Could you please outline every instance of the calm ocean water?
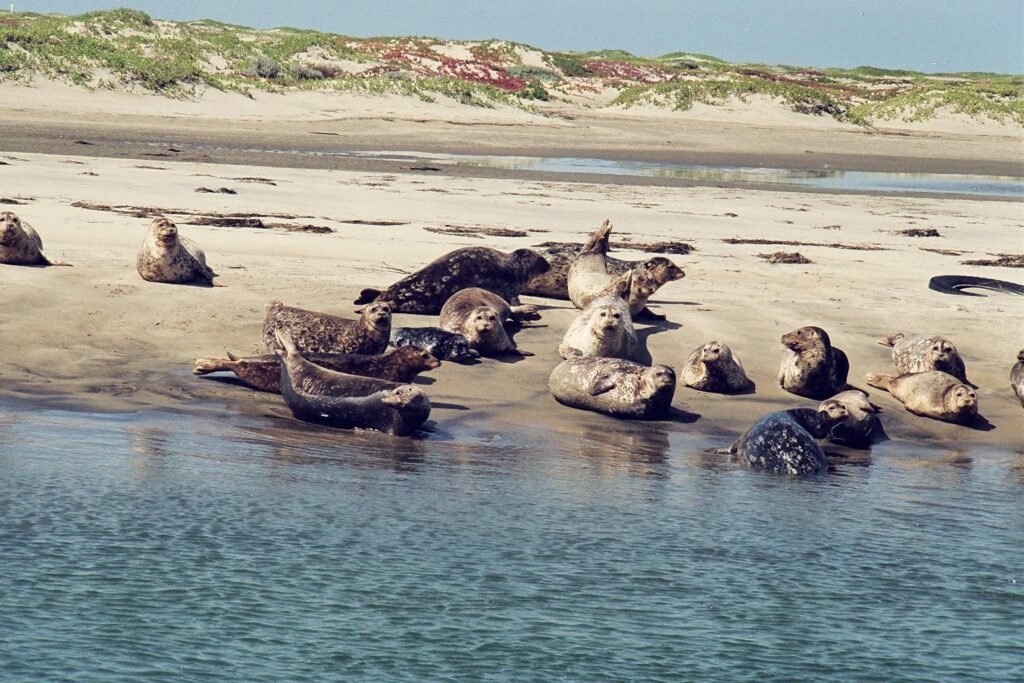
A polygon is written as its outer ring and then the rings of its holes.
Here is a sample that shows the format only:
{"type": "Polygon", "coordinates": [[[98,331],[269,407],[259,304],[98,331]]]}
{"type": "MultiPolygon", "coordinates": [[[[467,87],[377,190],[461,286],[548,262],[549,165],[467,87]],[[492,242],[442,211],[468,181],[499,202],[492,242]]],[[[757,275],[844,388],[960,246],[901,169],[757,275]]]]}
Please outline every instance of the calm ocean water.
{"type": "Polygon", "coordinates": [[[821,481],[795,480],[738,470],[676,426],[625,424],[590,415],[554,439],[523,428],[502,432],[441,424],[430,437],[414,440],[322,430],[272,416],[242,415],[213,406],[196,414],[99,415],[7,405],[0,413],[0,677],[5,681],[185,681],[398,680],[593,681],[746,680],[1024,681],[1024,455],[1002,451],[947,453],[883,444],[865,463],[843,464],[821,481]],[[597,439],[610,428],[617,444],[609,447],[597,439]]]}

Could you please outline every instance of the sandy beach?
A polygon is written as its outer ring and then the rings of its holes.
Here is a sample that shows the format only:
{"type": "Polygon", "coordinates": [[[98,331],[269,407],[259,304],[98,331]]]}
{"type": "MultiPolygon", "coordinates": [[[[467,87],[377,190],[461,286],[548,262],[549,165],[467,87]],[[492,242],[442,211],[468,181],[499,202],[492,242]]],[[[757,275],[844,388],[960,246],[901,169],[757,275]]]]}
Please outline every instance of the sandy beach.
{"type": "MultiPolygon", "coordinates": [[[[258,353],[264,303],[270,300],[347,316],[361,287],[385,286],[453,248],[477,244],[508,250],[548,242],[581,241],[607,217],[615,224],[612,246],[619,258],[643,258],[627,241],[684,240],[696,248],[692,254],[671,257],[688,275],[660,290],[653,301],[670,324],[639,327],[654,360],[678,367],[699,344],[718,338],[738,352],[758,389],[752,396],[726,397],[677,388],[672,430],[724,446],[764,411],[813,404],[776,387],[782,333],[803,325],[821,325],[851,358],[851,382],[862,386],[865,373],[890,371],[889,351],[874,340],[897,331],[941,333],[955,341],[979,390],[980,410],[993,428],[977,431],[913,416],[881,391],[872,391],[890,437],[958,449],[1020,447],[1024,415],[1007,379],[1024,335],[1024,303],[1018,296],[953,297],[928,290],[930,276],[957,273],[1021,281],[1020,269],[965,266],[959,261],[1024,250],[1024,211],[1019,201],[807,193],[497,172],[493,170],[426,172],[311,154],[320,149],[579,155],[719,164],[927,171],[1024,175],[1020,130],[995,124],[971,126],[954,120],[873,130],[779,111],[698,109],[682,116],[632,110],[563,116],[349,95],[258,95],[256,100],[222,92],[196,102],[41,85],[0,87],[0,210],[13,210],[40,232],[48,256],[74,263],[74,268],[1,267],[5,295],[0,301],[2,394],[69,407],[122,411],[223,404],[226,420],[238,409],[288,414],[280,398],[190,374],[195,357],[258,353]],[[160,285],[140,280],[134,257],[154,211],[165,214],[205,249],[221,288],[160,285]],[[189,224],[199,217],[251,213],[273,228],[223,228],[189,224]],[[813,263],[769,266],[758,253],[797,250],[813,263]],[[799,241],[799,247],[726,243],[731,238],[799,241]],[[942,237],[911,237],[897,233],[908,228],[936,228],[942,237]],[[525,237],[489,237],[487,228],[524,230],[525,237]],[[288,231],[288,227],[330,227],[331,233],[288,231]],[[202,188],[234,190],[237,194],[199,193],[202,188]]],[[[487,360],[476,366],[445,365],[424,377],[437,429],[562,430],[573,421],[612,426],[613,420],[560,407],[547,393],[547,376],[558,360],[556,347],[575,312],[568,302],[529,299],[543,307],[543,320],[517,335],[519,346],[537,355],[514,363],[487,360]]],[[[435,325],[432,317],[397,315],[395,325],[435,325]]]]}

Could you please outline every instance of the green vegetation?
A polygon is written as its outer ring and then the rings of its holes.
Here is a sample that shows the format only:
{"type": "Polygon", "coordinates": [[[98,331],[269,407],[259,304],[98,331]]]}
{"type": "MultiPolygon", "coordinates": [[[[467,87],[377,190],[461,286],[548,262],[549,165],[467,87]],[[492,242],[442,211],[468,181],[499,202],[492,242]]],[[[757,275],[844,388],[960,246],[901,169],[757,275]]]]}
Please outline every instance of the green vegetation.
{"type": "Polygon", "coordinates": [[[820,69],[781,65],[732,64],[713,56],[679,51],[649,59],[614,49],[582,53],[544,52],[511,41],[493,40],[460,43],[461,53],[447,42],[423,36],[357,38],[294,28],[259,30],[208,20],[182,23],[157,20],[140,11],[122,8],[73,16],[33,14],[0,15],[0,80],[30,81],[34,78],[54,78],[89,88],[117,88],[156,92],[170,96],[190,96],[205,88],[239,91],[292,89],[396,94],[431,101],[443,96],[471,106],[505,105],[531,109],[549,101],[582,96],[600,107],[610,103],[604,92],[615,92],[610,104],[626,107],[645,104],[686,111],[696,103],[720,104],[757,95],[773,98],[800,113],[827,116],[864,125],[893,118],[919,122],[947,112],[1024,126],[1024,76],[981,73],[936,74],[862,66],[850,69],[820,69]]]}

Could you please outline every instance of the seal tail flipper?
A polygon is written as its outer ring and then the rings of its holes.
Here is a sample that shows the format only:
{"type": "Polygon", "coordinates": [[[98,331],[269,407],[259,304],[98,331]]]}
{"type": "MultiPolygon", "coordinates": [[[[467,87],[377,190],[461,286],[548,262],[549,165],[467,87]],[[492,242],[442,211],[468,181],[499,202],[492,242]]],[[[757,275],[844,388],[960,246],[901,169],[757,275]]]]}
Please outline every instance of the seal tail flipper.
{"type": "MultiPolygon", "coordinates": [[[[274,332],[276,339],[283,349],[284,356],[293,356],[298,355],[298,350],[291,335],[286,331],[279,329],[275,329],[274,332]]],[[[282,355],[280,351],[278,355],[282,355]]]]}
{"type": "Polygon", "coordinates": [[[592,235],[588,241],[579,252],[580,256],[588,254],[606,254],[609,249],[609,236],[612,229],[612,225],[608,219],[605,219],[600,228],[592,235]]]}
{"type": "Polygon", "coordinates": [[[227,351],[226,349],[225,354],[229,360],[234,361],[236,361],[240,358],[228,350],[227,351]]]}
{"type": "Polygon", "coordinates": [[[889,347],[893,347],[900,339],[904,338],[905,334],[901,333],[898,333],[885,337],[876,340],[878,344],[889,347]]]}
{"type": "Polygon", "coordinates": [[[518,321],[529,321],[542,319],[538,306],[530,304],[523,304],[519,305],[510,306],[511,314],[512,319],[518,321]]]}
{"type": "Polygon", "coordinates": [[[354,304],[359,305],[369,304],[377,300],[382,294],[381,290],[370,288],[366,288],[361,291],[358,299],[354,300],[354,304]]]}
{"type": "Polygon", "coordinates": [[[201,358],[196,360],[193,372],[196,375],[204,375],[220,371],[233,371],[234,363],[233,357],[227,360],[223,359],[209,357],[211,358],[201,358]]]}
{"type": "Polygon", "coordinates": [[[871,373],[866,376],[867,383],[871,386],[888,391],[889,386],[894,378],[892,375],[871,373]]]}
{"type": "Polygon", "coordinates": [[[46,266],[54,266],[73,267],[73,264],[65,261],[57,260],[52,260],[45,256],[40,254],[39,264],[46,266]]]}

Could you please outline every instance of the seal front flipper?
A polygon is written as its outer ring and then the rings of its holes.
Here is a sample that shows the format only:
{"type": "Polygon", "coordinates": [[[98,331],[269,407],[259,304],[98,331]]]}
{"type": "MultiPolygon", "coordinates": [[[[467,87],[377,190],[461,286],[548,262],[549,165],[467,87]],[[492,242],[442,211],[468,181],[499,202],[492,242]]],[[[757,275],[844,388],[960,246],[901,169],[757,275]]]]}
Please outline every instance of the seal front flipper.
{"type": "Polygon", "coordinates": [[[597,396],[612,390],[616,387],[616,383],[614,377],[609,374],[603,374],[596,377],[590,388],[589,392],[591,396],[597,396]]]}
{"type": "Polygon", "coordinates": [[[667,319],[666,315],[653,312],[649,307],[646,307],[638,313],[634,318],[634,320],[649,320],[662,321],[667,319]]]}

